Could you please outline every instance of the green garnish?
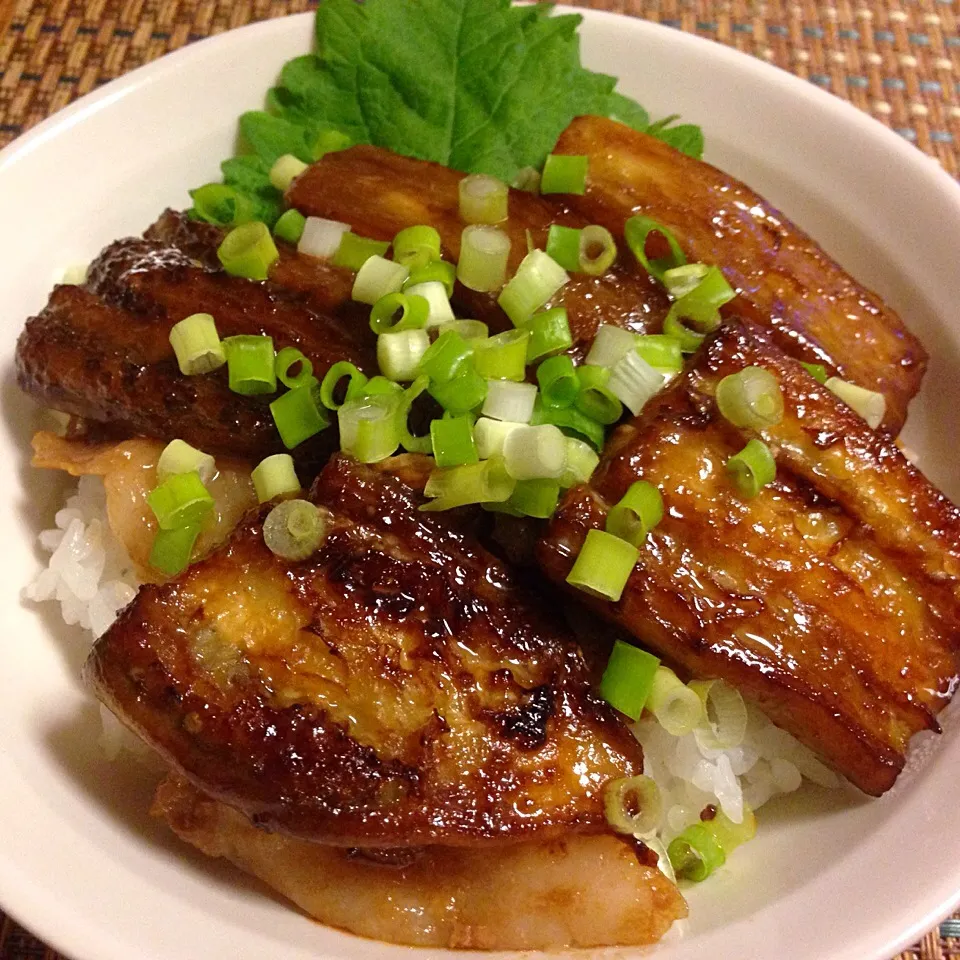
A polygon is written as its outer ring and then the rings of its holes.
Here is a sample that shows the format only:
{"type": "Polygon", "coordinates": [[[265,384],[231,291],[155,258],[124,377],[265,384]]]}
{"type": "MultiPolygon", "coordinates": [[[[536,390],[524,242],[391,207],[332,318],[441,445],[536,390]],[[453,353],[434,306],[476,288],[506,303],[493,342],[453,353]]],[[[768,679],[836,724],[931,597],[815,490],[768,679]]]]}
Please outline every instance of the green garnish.
{"type": "Polygon", "coordinates": [[[222,164],[225,184],[237,193],[194,197],[193,216],[223,225],[256,218],[272,226],[283,210],[282,192],[270,183],[270,170],[286,154],[308,164],[330,151],[367,143],[471,173],[486,173],[510,184],[525,170],[540,169],[560,134],[578,114],[607,116],[650,134],[697,158],[702,154],[703,138],[698,126],[673,124],[674,116],[652,124],[642,106],[614,91],[616,79],[581,67],[578,30],[580,15],[551,16],[550,5],[512,6],[508,0],[366,0],[324,0],[316,14],[317,51],[294,59],[283,66],[279,85],[268,93],[268,110],[245,113],[240,120],[241,137],[250,152],[222,164]]]}

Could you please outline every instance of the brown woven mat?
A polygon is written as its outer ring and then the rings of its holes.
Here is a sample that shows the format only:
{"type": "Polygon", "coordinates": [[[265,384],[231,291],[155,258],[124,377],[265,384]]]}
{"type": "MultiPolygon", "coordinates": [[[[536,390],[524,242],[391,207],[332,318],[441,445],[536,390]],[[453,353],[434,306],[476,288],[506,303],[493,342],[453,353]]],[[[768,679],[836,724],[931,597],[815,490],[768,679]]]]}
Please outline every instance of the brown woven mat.
{"type": "MultiPolygon", "coordinates": [[[[582,5],[643,17],[728,44],[792,72],[854,103],[936,158],[953,176],[960,176],[960,0],[838,0],[824,3],[801,0],[572,0],[582,5]]],[[[128,71],[192,41],[257,20],[313,9],[314,0],[0,0],[0,147],[79,96],[128,71]]],[[[897,960],[952,960],[960,957],[960,913],[952,923],[935,930],[897,960]]],[[[55,960],[58,956],[6,917],[0,926],[0,960],[55,960]]]]}

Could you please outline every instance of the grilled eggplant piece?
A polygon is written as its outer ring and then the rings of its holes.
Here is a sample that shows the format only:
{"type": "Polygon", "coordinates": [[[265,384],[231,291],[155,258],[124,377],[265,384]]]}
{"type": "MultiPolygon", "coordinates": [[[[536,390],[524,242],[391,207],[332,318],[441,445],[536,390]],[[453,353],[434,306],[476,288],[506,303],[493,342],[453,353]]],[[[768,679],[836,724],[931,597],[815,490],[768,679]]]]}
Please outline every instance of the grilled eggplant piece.
{"type": "MultiPolygon", "coordinates": [[[[459,258],[461,235],[465,225],[459,215],[459,184],[465,175],[434,163],[406,158],[377,147],[361,146],[328,154],[293,181],[287,193],[287,203],[304,213],[351,223],[353,231],[379,240],[392,240],[399,230],[417,224],[432,224],[440,233],[444,255],[456,262],[459,258]]],[[[577,355],[585,354],[600,323],[617,325],[639,333],[659,331],[670,304],[662,287],[624,255],[602,278],[575,273],[551,304],[566,306],[577,355]]],[[[512,274],[528,251],[528,232],[533,245],[544,249],[550,224],[556,223],[579,228],[590,222],[530,193],[511,189],[509,200],[510,218],[500,226],[512,239],[508,271],[512,274]]],[[[512,325],[496,303],[496,295],[474,293],[458,283],[454,297],[462,313],[488,323],[493,331],[507,330],[512,325]]]]}
{"type": "MultiPolygon", "coordinates": [[[[179,436],[201,449],[255,460],[284,449],[268,408],[271,397],[244,397],[229,391],[225,367],[208,375],[189,377],[181,375],[169,341],[169,331],[176,322],[193,313],[208,312],[214,316],[221,336],[264,333],[272,336],[277,347],[296,345],[312,360],[317,377],[338,360],[349,359],[362,368],[375,369],[374,337],[366,324],[346,324],[294,302],[263,285],[206,269],[175,247],[148,240],[128,239],[111,244],[91,266],[87,286],[56,286],[43,313],[29,320],[17,344],[16,364],[19,386],[41,403],[67,413],[116,426],[134,434],[168,440],[179,436]]],[[[336,447],[336,429],[330,428],[294,451],[301,463],[319,465],[336,447]]]]}
{"type": "Polygon", "coordinates": [[[960,513],[906,460],[886,436],[870,430],[860,418],[775,347],[761,330],[732,324],[704,349],[696,366],[648,404],[641,415],[615,433],[590,484],[570,491],[537,549],[543,570],[563,583],[588,529],[603,526],[605,513],[638,478],[655,483],[664,495],[665,517],[641,546],[639,560],[618,603],[596,601],[596,610],[627,628],[642,642],[696,677],[726,679],[865,792],[878,795],[890,787],[901,769],[908,740],[917,730],[938,728],[934,715],[948,702],[957,684],[960,625],[960,513]],[[750,500],[737,493],[724,466],[751,436],[722,420],[712,398],[719,379],[750,365],[766,367],[779,378],[787,407],[781,423],[758,434],[776,455],[777,479],[750,500]]]}
{"type": "MultiPolygon", "coordinates": [[[[293,299],[328,317],[341,321],[344,331],[356,329],[362,341],[366,341],[366,330],[369,319],[369,308],[352,300],[352,290],[355,272],[321,259],[301,254],[292,246],[275,238],[279,256],[269,268],[268,288],[276,295],[293,299]]],[[[168,209],[145,232],[144,237],[174,247],[212,271],[222,272],[217,250],[228,230],[192,219],[186,214],[168,209]]]]}
{"type": "Polygon", "coordinates": [[[205,793],[243,811],[255,824],[312,840],[344,846],[462,845],[605,830],[602,789],[610,779],[642,772],[640,746],[589,688],[584,659],[569,635],[516,583],[511,573],[446,517],[418,512],[422,497],[396,477],[337,455],[319,476],[310,496],[329,516],[329,537],[306,562],[285,562],[263,544],[262,522],[269,505],[253,513],[224,548],[165,586],[146,586],[94,649],[86,671],[102,699],[205,793]]]}
{"type": "Polygon", "coordinates": [[[646,944],[658,941],[674,920],[686,915],[686,907],[676,887],[660,872],[643,846],[611,836],[579,836],[476,849],[432,847],[409,850],[369,851],[331,847],[256,829],[236,810],[205,797],[180,778],[170,777],[160,786],[153,809],[180,837],[211,856],[223,857],[267,882],[319,921],[377,940],[418,946],[507,950],[646,944]]]}
{"type": "Polygon", "coordinates": [[[886,428],[896,434],[904,423],[908,402],[918,391],[927,361],[926,352],[895,312],[846,273],[822,248],[756,193],[732,177],[707,164],[684,155],[660,141],[611,120],[586,115],[576,119],[561,136],[556,148],[558,153],[590,155],[590,166],[586,195],[567,198],[573,210],[622,238],[625,220],[633,214],[647,214],[673,231],[690,259],[717,264],[741,296],[729,308],[773,330],[779,348],[799,359],[828,365],[837,375],[884,394],[887,400],[886,428]]]}

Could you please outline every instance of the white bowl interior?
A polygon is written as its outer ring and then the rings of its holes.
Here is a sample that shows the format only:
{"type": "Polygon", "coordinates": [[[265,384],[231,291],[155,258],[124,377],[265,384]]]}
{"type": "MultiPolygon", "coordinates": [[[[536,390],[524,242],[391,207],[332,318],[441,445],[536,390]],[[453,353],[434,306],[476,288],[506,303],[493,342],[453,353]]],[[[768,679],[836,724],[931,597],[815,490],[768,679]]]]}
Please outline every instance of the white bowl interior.
{"type": "MultiPolygon", "coordinates": [[[[238,113],[259,106],[281,63],[310,47],[312,17],[302,16],[245,28],[196,45],[116,82],[47,122],[0,155],[0,185],[9,221],[0,243],[8,277],[0,344],[3,366],[0,490],[10,507],[3,516],[3,653],[9,681],[0,709],[4,732],[1,754],[0,902],[40,935],[79,960],[174,960],[200,952],[210,960],[393,957],[410,951],[360,940],[316,925],[237,872],[187,849],[148,817],[151,778],[133,763],[108,763],[98,749],[99,717],[77,680],[86,645],[78,630],[65,629],[52,609],[20,605],[19,590],[39,566],[34,535],[52,520],[64,483],[28,468],[28,441],[37,411],[16,389],[11,358],[23,318],[40,309],[64,265],[88,260],[113,238],[140,232],[165,205],[185,206],[187,188],[218,176],[218,161],[231,153],[238,113]]],[[[764,64],[690,36],[634,20],[587,12],[582,32],[585,62],[621,76],[621,89],[639,98],[655,115],[677,112],[706,129],[709,160],[743,178],[821,241],[835,257],[900,311],[932,352],[929,374],[904,436],[930,476],[957,499],[960,481],[952,456],[957,432],[950,414],[960,406],[960,330],[954,304],[955,252],[960,249],[960,188],[920,153],[846,104],[764,64]]],[[[661,960],[777,955],[783,960],[881,960],[916,939],[960,899],[960,839],[951,810],[960,738],[952,715],[945,736],[923,747],[936,761],[913,763],[894,790],[878,801],[811,789],[763,810],[760,835],[708,884],[690,892],[691,918],[655,950],[661,960]]]]}

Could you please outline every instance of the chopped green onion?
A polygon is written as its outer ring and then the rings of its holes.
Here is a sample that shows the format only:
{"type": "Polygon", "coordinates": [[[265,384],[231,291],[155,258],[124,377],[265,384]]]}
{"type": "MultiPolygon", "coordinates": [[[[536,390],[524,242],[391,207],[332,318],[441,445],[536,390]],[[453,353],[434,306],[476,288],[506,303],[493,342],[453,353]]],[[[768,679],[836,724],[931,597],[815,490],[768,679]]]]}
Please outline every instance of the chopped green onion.
{"type": "Polygon", "coordinates": [[[490,380],[500,380],[523,381],[525,377],[528,337],[528,331],[513,329],[481,341],[476,341],[473,347],[473,357],[475,368],[478,374],[490,380]]]}
{"type": "Polygon", "coordinates": [[[433,327],[453,321],[455,317],[449,301],[449,296],[443,283],[437,280],[431,280],[419,283],[406,285],[403,290],[406,295],[420,297],[426,300],[428,305],[427,327],[433,327]]]}
{"type": "Polygon", "coordinates": [[[829,375],[826,366],[822,364],[818,364],[801,362],[801,366],[821,385],[825,384],[829,375]]]}
{"type": "Polygon", "coordinates": [[[536,194],[539,190],[541,175],[537,169],[531,166],[520,169],[515,176],[511,186],[515,189],[536,194]]]}
{"type": "Polygon", "coordinates": [[[320,130],[310,147],[310,155],[315,162],[328,153],[341,151],[353,145],[352,139],[340,130],[330,129],[320,130]]]}
{"type": "Polygon", "coordinates": [[[216,472],[215,461],[213,457],[193,447],[181,439],[173,439],[162,451],[156,465],[156,474],[158,482],[162,483],[174,475],[186,473],[193,471],[197,472],[203,484],[207,484],[212,480],[216,472]]]}
{"type": "Polygon", "coordinates": [[[721,321],[719,308],[734,298],[736,293],[726,280],[719,268],[711,265],[697,286],[675,302],[671,307],[668,316],[688,330],[685,320],[692,324],[698,333],[710,333],[719,327],[721,321]]]}
{"type": "Polygon", "coordinates": [[[463,415],[446,419],[434,419],[431,423],[430,430],[432,450],[437,467],[450,467],[479,462],[478,452],[473,437],[471,420],[468,416],[463,415]]]}
{"type": "Polygon", "coordinates": [[[297,492],[301,489],[301,485],[297,477],[292,456],[282,453],[269,456],[261,461],[252,471],[251,477],[259,502],[263,503],[279,496],[297,492]]]}
{"type": "Polygon", "coordinates": [[[383,376],[378,375],[372,378],[356,393],[346,397],[346,400],[350,400],[383,395],[390,396],[398,396],[404,393],[404,387],[400,384],[393,381],[383,376]]]}
{"type": "Polygon", "coordinates": [[[692,330],[685,326],[675,311],[676,303],[671,308],[664,320],[663,327],[663,335],[676,341],[682,353],[694,353],[701,345],[706,338],[706,334],[692,330]]]}
{"type": "Polygon", "coordinates": [[[653,369],[665,374],[677,374],[683,369],[682,351],[679,341],[671,336],[662,335],[639,335],[636,339],[636,351],[653,369]]]}
{"type": "Polygon", "coordinates": [[[170,330],[169,339],[177,359],[180,371],[185,375],[194,375],[207,373],[220,367],[226,362],[225,351],[216,329],[214,318],[210,314],[198,313],[187,317],[176,324],[170,330]]]}
{"type": "Polygon", "coordinates": [[[329,426],[330,418],[320,398],[320,387],[314,377],[308,382],[284,393],[271,402],[269,409],[282,441],[287,449],[292,449],[329,426]]]}
{"type": "Polygon", "coordinates": [[[412,453],[430,453],[432,449],[431,435],[416,436],[411,433],[409,427],[409,418],[414,402],[428,387],[428,378],[420,375],[404,392],[400,399],[397,413],[398,423],[400,427],[400,443],[405,450],[412,453]]]}
{"type": "Polygon", "coordinates": [[[231,275],[258,281],[267,279],[269,268],[279,256],[277,249],[269,230],[263,222],[253,221],[236,227],[229,232],[218,247],[217,255],[226,272],[231,275]]]}
{"type": "Polygon", "coordinates": [[[726,465],[739,491],[747,498],[755,497],[761,489],[773,481],[776,476],[776,462],[768,446],[760,440],[751,439],[739,453],[729,458],[726,465]]]}
{"type": "Polygon", "coordinates": [[[705,879],[726,862],[726,857],[723,848],[716,837],[708,828],[707,824],[700,822],[691,825],[671,841],[668,847],[668,853],[671,864],[679,878],[699,882],[705,879]]]}
{"type": "Polygon", "coordinates": [[[886,402],[883,394],[843,380],[837,377],[831,377],[826,380],[824,385],[841,400],[855,411],[872,429],[876,429],[882,423],[886,410],[886,402]]]}
{"type": "Polygon", "coordinates": [[[412,268],[410,275],[404,286],[404,290],[408,292],[410,287],[428,283],[438,283],[442,284],[448,300],[453,294],[457,276],[455,264],[442,260],[434,260],[426,264],[412,268]]]}
{"type": "Polygon", "coordinates": [[[341,406],[338,413],[341,449],[361,462],[368,463],[377,462],[391,456],[399,447],[402,431],[398,415],[400,398],[395,395],[377,395],[367,398],[348,401],[341,406]]]}
{"type": "Polygon", "coordinates": [[[76,285],[81,286],[85,284],[88,278],[89,264],[74,264],[65,268],[61,278],[60,283],[64,285],[76,285]]]}
{"type": "Polygon", "coordinates": [[[421,329],[411,329],[393,333],[384,333],[379,336],[377,342],[377,355],[378,365],[383,374],[391,380],[401,382],[414,380],[420,370],[422,361],[431,346],[428,333],[421,329]]]}
{"type": "Polygon", "coordinates": [[[201,527],[199,523],[168,530],[158,530],[153,542],[149,558],[150,566],[169,576],[175,576],[188,567],[201,527]]]}
{"type": "Polygon", "coordinates": [[[389,294],[400,292],[409,272],[407,267],[374,254],[367,258],[357,272],[352,291],[352,299],[372,306],[389,294]]]}
{"type": "Polygon", "coordinates": [[[316,505],[300,498],[280,502],[270,510],[263,523],[263,540],[268,549],[277,556],[290,561],[299,561],[307,559],[315,553],[325,539],[327,524],[316,505]]]}
{"type": "Polygon", "coordinates": [[[426,225],[416,225],[401,230],[395,237],[393,241],[393,258],[396,262],[401,263],[413,270],[427,265],[432,261],[441,259],[441,239],[439,233],[434,227],[426,225]]]}
{"type": "Polygon", "coordinates": [[[342,236],[340,243],[333,257],[333,265],[359,272],[366,262],[373,257],[383,258],[390,246],[389,241],[377,241],[370,238],[362,237],[347,230],[342,236]]]}
{"type": "Polygon", "coordinates": [[[271,337],[260,335],[239,335],[226,338],[223,342],[227,365],[230,390],[241,395],[256,395],[276,392],[276,379],[274,345],[271,337]]]}
{"type": "Polygon", "coordinates": [[[660,282],[664,282],[664,275],[666,271],[685,265],[687,260],[675,237],[669,229],[648,217],[638,215],[628,218],[624,228],[625,239],[629,247],[646,271],[660,282]],[[646,253],[646,245],[651,235],[658,235],[665,240],[669,251],[666,256],[649,259],[646,253]]]}
{"type": "Polygon", "coordinates": [[[605,430],[603,426],[574,407],[550,407],[537,398],[531,420],[532,424],[551,423],[557,426],[567,434],[573,433],[588,442],[598,451],[602,449],[605,441],[605,430]]]}
{"type": "Polygon", "coordinates": [[[560,479],[560,486],[565,489],[588,481],[599,463],[599,457],[592,447],[585,442],[571,437],[566,437],[566,460],[563,474],[560,479]]]}
{"type": "Polygon", "coordinates": [[[648,534],[663,518],[663,503],[661,494],[657,487],[646,481],[635,481],[622,498],[609,512],[606,519],[605,529],[610,533],[638,547],[645,541],[648,534]]]}
{"type": "Polygon", "coordinates": [[[579,156],[550,154],[545,161],[540,182],[540,194],[564,193],[581,195],[585,193],[588,168],[588,156],[579,156]]]}
{"type": "Polygon", "coordinates": [[[286,191],[294,179],[304,172],[308,165],[292,154],[284,154],[274,162],[269,172],[269,177],[271,185],[282,192],[286,191]]]}
{"type": "Polygon", "coordinates": [[[521,326],[568,282],[569,278],[567,272],[543,251],[535,249],[528,253],[521,262],[515,275],[504,287],[498,299],[498,303],[516,327],[521,326]]]}
{"type": "Polygon", "coordinates": [[[311,216],[306,218],[298,244],[298,252],[310,256],[323,259],[328,259],[334,256],[339,248],[343,238],[350,230],[349,224],[311,216]]]}
{"type": "Polygon", "coordinates": [[[605,816],[610,827],[618,833],[638,836],[650,833],[659,826],[663,812],[663,805],[659,788],[651,776],[639,775],[628,778],[621,778],[608,783],[605,788],[604,801],[605,816]]]}
{"type": "Polygon", "coordinates": [[[697,693],[682,682],[671,669],[661,665],[657,670],[646,706],[666,732],[674,736],[683,736],[691,732],[701,724],[705,716],[703,703],[697,693]]]}
{"type": "Polygon", "coordinates": [[[430,383],[429,392],[448,414],[457,415],[471,412],[484,403],[488,393],[488,381],[478,374],[469,362],[453,378],[442,383],[430,383]]]}
{"type": "Polygon", "coordinates": [[[565,582],[592,595],[613,601],[618,601],[639,557],[638,549],[620,538],[592,527],[587,533],[585,541],[565,582]]]}
{"type": "Polygon", "coordinates": [[[532,363],[540,359],[563,351],[571,347],[573,342],[566,309],[560,306],[534,315],[523,328],[530,334],[527,346],[526,363],[532,363]]]}
{"type": "Polygon", "coordinates": [[[693,263],[669,269],[663,273],[662,281],[668,292],[673,299],[679,299],[696,288],[707,274],[710,269],[709,265],[702,263],[693,263]]]}
{"type": "Polygon", "coordinates": [[[518,515],[541,519],[546,519],[552,516],[556,510],[559,501],[560,485],[556,479],[541,478],[518,481],[512,494],[507,503],[518,515]]]}
{"type": "Polygon", "coordinates": [[[253,216],[253,205],[249,198],[232,187],[221,183],[209,183],[191,191],[190,195],[193,201],[193,211],[201,220],[219,226],[234,226],[250,221],[253,216]]]}
{"type": "Polygon", "coordinates": [[[494,226],[480,225],[473,225],[465,228],[462,234],[460,256],[457,267],[457,277],[464,286],[471,290],[482,292],[492,292],[501,288],[506,280],[507,265],[510,251],[510,238],[504,231],[494,226]]]}
{"type": "Polygon", "coordinates": [[[324,407],[331,410],[337,410],[341,404],[336,401],[335,396],[336,387],[345,376],[349,378],[345,393],[345,400],[350,400],[362,395],[364,387],[368,384],[367,377],[353,364],[347,361],[339,361],[331,366],[325,375],[320,386],[320,399],[324,407]]]}
{"type": "Polygon", "coordinates": [[[285,347],[277,353],[275,360],[275,370],[276,376],[284,386],[292,389],[310,382],[313,378],[313,364],[300,350],[294,347],[285,347]],[[300,366],[299,372],[292,375],[291,371],[299,364],[300,366]]]}
{"type": "Polygon", "coordinates": [[[293,245],[297,245],[301,239],[306,225],[306,218],[298,211],[294,209],[288,209],[278,219],[274,225],[273,231],[275,236],[293,245]]]}
{"type": "Polygon", "coordinates": [[[716,389],[716,401],[720,414],[733,425],[741,428],[760,429],[775,425],[783,418],[784,402],[779,382],[776,376],[767,369],[756,366],[748,366],[737,373],[726,376],[719,383],[716,389]]]}
{"type": "Polygon", "coordinates": [[[562,475],[565,463],[566,451],[565,437],[556,426],[549,424],[540,425],[524,425],[509,433],[505,439],[503,449],[504,460],[507,471],[515,480],[548,479],[557,479],[562,475]]]}
{"type": "Polygon", "coordinates": [[[459,334],[453,331],[448,331],[437,338],[423,355],[420,366],[420,372],[429,377],[432,383],[445,383],[457,375],[472,355],[473,349],[459,334]]]}
{"type": "Polygon", "coordinates": [[[468,224],[495,224],[507,219],[509,190],[506,184],[494,177],[483,174],[473,174],[463,178],[459,184],[459,210],[461,219],[468,224]]]}
{"type": "Polygon", "coordinates": [[[582,366],[575,369],[579,387],[575,405],[581,412],[599,423],[607,425],[614,423],[622,416],[622,402],[606,387],[610,377],[609,368],[593,366],[582,366]]]}
{"type": "Polygon", "coordinates": [[[635,416],[640,413],[645,405],[663,386],[663,377],[640,357],[636,350],[631,350],[612,368],[606,388],[623,403],[635,416]]]}
{"type": "Polygon", "coordinates": [[[391,293],[383,297],[373,305],[370,316],[370,328],[375,334],[392,333],[420,329],[426,325],[429,312],[429,304],[423,297],[402,293],[391,293]]]}
{"type": "Polygon", "coordinates": [[[634,352],[636,345],[636,335],[627,330],[608,324],[601,324],[597,330],[590,350],[585,359],[587,365],[613,368],[627,353],[634,352]]]}
{"type": "Polygon", "coordinates": [[[488,417],[481,416],[474,425],[474,437],[479,457],[484,460],[494,456],[502,456],[504,443],[508,435],[523,424],[512,422],[496,420],[488,417]]]}
{"type": "Polygon", "coordinates": [[[599,693],[609,704],[632,720],[637,721],[640,717],[653,685],[653,681],[660,659],[634,645],[616,640],[599,685],[599,693]]]}
{"type": "Polygon", "coordinates": [[[704,708],[704,720],[694,731],[698,744],[705,749],[718,750],[726,750],[741,745],[746,734],[748,718],[746,707],[742,695],[735,688],[721,680],[710,680],[706,681],[691,681],[688,685],[699,697],[704,708]]]}
{"type": "Polygon", "coordinates": [[[533,384],[491,380],[487,382],[488,390],[482,411],[483,416],[499,420],[525,424],[530,421],[537,395],[537,388],[533,384]]]}
{"type": "Polygon", "coordinates": [[[580,232],[577,270],[591,276],[602,276],[613,264],[616,259],[617,251],[616,243],[610,231],[599,225],[589,225],[580,232]]]}
{"type": "Polygon", "coordinates": [[[146,499],[154,514],[161,529],[168,530],[201,523],[214,506],[213,499],[195,469],[184,473],[171,475],[148,494],[146,499]]]}
{"type": "Polygon", "coordinates": [[[489,329],[486,324],[481,321],[470,319],[458,319],[440,324],[436,328],[438,335],[451,331],[455,332],[466,341],[486,339],[489,335],[489,329]]]}
{"type": "Polygon", "coordinates": [[[423,511],[439,511],[476,503],[505,502],[515,489],[515,482],[506,471],[502,460],[496,457],[474,464],[434,470],[431,474],[424,489],[425,496],[435,498],[419,507],[423,511]]]}
{"type": "Polygon", "coordinates": [[[547,254],[566,270],[571,272],[579,270],[580,263],[581,229],[554,224],[549,229],[545,249],[547,254]]]}
{"type": "Polygon", "coordinates": [[[564,355],[547,359],[537,367],[537,377],[544,404],[550,407],[559,408],[569,407],[575,402],[580,390],[580,384],[573,362],[569,356],[564,355]]]}
{"type": "Polygon", "coordinates": [[[756,819],[752,810],[744,804],[742,823],[736,824],[721,810],[717,810],[712,818],[693,824],[687,828],[671,842],[668,852],[671,863],[681,878],[697,882],[707,878],[717,867],[721,866],[734,849],[756,836],[756,819]]]}
{"type": "Polygon", "coordinates": [[[728,856],[737,847],[753,838],[756,834],[756,817],[749,806],[744,804],[742,822],[734,823],[721,809],[717,810],[713,818],[706,822],[707,827],[715,836],[728,856]]]}

